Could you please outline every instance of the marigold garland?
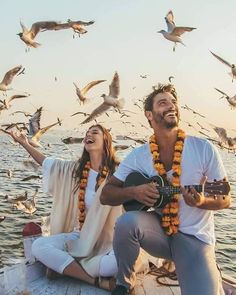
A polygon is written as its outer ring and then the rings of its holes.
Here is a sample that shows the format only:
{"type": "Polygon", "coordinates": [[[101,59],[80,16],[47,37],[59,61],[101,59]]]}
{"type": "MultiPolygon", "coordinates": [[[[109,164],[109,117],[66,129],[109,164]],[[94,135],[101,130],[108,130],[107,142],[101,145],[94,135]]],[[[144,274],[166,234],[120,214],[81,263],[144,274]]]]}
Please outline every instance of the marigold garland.
{"type": "MultiPolygon", "coordinates": [[[[85,208],[85,191],[87,186],[89,171],[91,167],[91,165],[90,161],[87,161],[82,172],[82,175],[79,184],[78,206],[79,212],[79,229],[81,230],[85,220],[86,215],[85,208]]],[[[108,173],[108,171],[107,167],[103,167],[103,168],[98,178],[96,188],[98,188],[105,179],[108,173]]]]}
{"type": "MultiPolygon", "coordinates": [[[[163,215],[162,216],[162,220],[161,224],[166,234],[170,235],[174,234],[178,232],[179,222],[178,214],[179,206],[178,199],[179,201],[179,194],[175,194],[172,198],[171,202],[166,205],[162,210],[163,215]]],[[[175,144],[173,160],[172,167],[173,172],[172,175],[173,177],[171,182],[173,186],[180,186],[180,182],[181,168],[180,166],[181,162],[181,157],[183,149],[184,144],[184,140],[186,136],[184,131],[178,128],[177,140],[175,144]]],[[[159,175],[166,179],[167,176],[166,171],[164,165],[160,159],[159,148],[156,142],[155,134],[153,134],[149,140],[150,149],[152,154],[154,166],[159,175]]]]}

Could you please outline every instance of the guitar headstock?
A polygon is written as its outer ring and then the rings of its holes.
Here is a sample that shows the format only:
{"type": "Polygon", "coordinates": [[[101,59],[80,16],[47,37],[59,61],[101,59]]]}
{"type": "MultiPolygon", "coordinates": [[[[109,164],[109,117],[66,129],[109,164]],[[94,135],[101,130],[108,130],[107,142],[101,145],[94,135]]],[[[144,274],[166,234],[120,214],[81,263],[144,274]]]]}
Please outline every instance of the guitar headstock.
{"type": "Polygon", "coordinates": [[[227,195],[230,191],[230,185],[228,181],[222,180],[223,181],[206,182],[204,186],[204,191],[211,195],[227,195]]]}

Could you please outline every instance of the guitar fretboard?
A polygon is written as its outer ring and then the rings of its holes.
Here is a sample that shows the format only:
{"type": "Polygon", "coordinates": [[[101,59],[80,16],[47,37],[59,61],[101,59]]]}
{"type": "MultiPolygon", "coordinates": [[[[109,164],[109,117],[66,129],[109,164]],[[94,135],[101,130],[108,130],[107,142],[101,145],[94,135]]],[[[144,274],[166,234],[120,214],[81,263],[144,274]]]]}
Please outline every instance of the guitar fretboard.
{"type": "MultiPolygon", "coordinates": [[[[181,192],[180,187],[181,186],[168,186],[160,187],[158,186],[157,188],[160,193],[163,194],[171,195],[174,194],[179,194],[181,192]]],[[[201,185],[192,185],[192,187],[194,187],[195,188],[197,192],[201,193],[203,190],[203,186],[201,185]]],[[[190,186],[185,186],[185,188],[189,188],[190,186]]]]}

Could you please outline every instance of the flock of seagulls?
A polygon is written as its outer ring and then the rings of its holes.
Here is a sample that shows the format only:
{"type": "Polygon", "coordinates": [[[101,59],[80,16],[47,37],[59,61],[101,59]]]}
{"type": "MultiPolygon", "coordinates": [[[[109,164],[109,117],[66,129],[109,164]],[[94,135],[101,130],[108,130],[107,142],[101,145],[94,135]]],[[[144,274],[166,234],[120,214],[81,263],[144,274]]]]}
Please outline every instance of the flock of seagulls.
{"type": "MultiPolygon", "coordinates": [[[[135,112],[124,109],[125,100],[120,95],[120,78],[118,72],[115,72],[106,94],[102,94],[103,102],[89,112],[82,109],[84,105],[88,105],[91,100],[89,94],[91,89],[100,84],[106,82],[106,80],[95,80],[90,82],[80,89],[80,82],[73,82],[75,89],[75,93],[80,107],[77,112],[73,113],[70,117],[81,115],[84,117],[80,125],[95,121],[102,115],[106,114],[109,118],[113,112],[120,116],[119,121],[125,128],[129,125],[136,130],[137,126],[132,120],[131,115],[143,112],[143,107],[139,104],[143,103],[143,99],[138,99],[132,103],[138,112],[135,112]]],[[[12,135],[14,129],[25,133],[30,144],[37,148],[43,148],[40,141],[43,135],[49,130],[55,126],[62,124],[62,120],[58,118],[51,124],[42,128],[41,125],[41,118],[43,110],[43,106],[30,113],[24,110],[18,110],[11,113],[12,117],[16,115],[23,115],[28,121],[1,124],[0,131],[8,135],[12,135]]],[[[71,29],[73,32],[73,39],[76,35],[80,36],[87,33],[87,27],[94,24],[94,21],[73,21],[69,18],[66,22],[46,21],[41,21],[33,23],[31,28],[27,28],[21,20],[20,25],[22,30],[18,35],[27,47],[27,51],[31,48],[37,48],[41,45],[37,41],[37,35],[47,31],[55,31],[71,29]]],[[[236,137],[229,137],[227,133],[226,129],[207,123],[207,127],[196,120],[196,125],[186,121],[181,121],[221,147],[235,152],[236,148],[236,137]],[[213,131],[217,134],[218,139],[215,139],[208,134],[213,131]]],[[[7,71],[0,83],[0,92],[4,96],[0,100],[0,116],[3,111],[7,112],[15,101],[27,98],[30,94],[26,93],[22,94],[15,94],[9,97],[7,95],[9,90],[12,90],[11,85],[16,77],[25,73],[25,69],[21,64],[7,71]]],[[[178,43],[185,45],[182,38],[184,33],[194,31],[196,27],[180,26],[175,25],[173,10],[170,10],[165,17],[165,21],[168,29],[157,31],[167,40],[174,43],[173,50],[174,52],[178,43]]],[[[32,197],[28,199],[28,193],[26,192],[19,196],[14,197],[6,195],[6,201],[12,204],[14,208],[22,211],[27,214],[33,214],[36,210],[36,196],[39,190],[36,190],[32,197]]],[[[235,111],[236,105],[236,95],[230,96],[220,89],[215,88],[216,91],[221,94],[221,98],[226,99],[231,109],[235,111]]],[[[231,69],[230,73],[232,80],[236,78],[236,67],[211,51],[211,55],[231,69]]],[[[124,139],[133,141],[135,143],[131,147],[137,144],[142,144],[146,142],[146,138],[135,138],[136,132],[125,135],[124,139]]],[[[194,117],[201,118],[201,120],[207,120],[206,116],[197,111],[185,104],[182,108],[186,111],[191,113],[194,117]]],[[[61,140],[65,144],[78,144],[83,142],[83,137],[69,137],[61,140]]],[[[39,167],[34,161],[28,159],[23,161],[24,168],[38,171],[39,167]]],[[[33,180],[40,180],[43,176],[35,174],[22,178],[21,181],[26,182],[33,180]]],[[[130,148],[130,145],[124,145],[116,144],[114,146],[117,151],[130,148]]],[[[12,178],[15,174],[9,169],[3,173],[8,179],[12,178]]],[[[142,79],[148,79],[149,75],[145,73],[138,76],[142,79]]],[[[139,122],[141,128],[149,131],[148,127],[139,122]]],[[[175,76],[169,76],[168,80],[171,84],[175,76]]],[[[0,216],[0,223],[4,220],[6,216],[0,216]]],[[[54,81],[59,81],[55,75],[54,81]]],[[[136,90],[136,85],[131,88],[136,90]]],[[[156,89],[155,85],[152,89],[156,89]]]]}

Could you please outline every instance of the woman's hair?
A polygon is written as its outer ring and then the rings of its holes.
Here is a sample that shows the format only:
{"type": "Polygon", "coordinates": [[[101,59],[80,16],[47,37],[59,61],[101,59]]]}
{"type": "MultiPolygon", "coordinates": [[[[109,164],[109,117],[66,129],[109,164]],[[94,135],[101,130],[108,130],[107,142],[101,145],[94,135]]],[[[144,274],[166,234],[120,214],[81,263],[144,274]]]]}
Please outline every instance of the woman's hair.
{"type": "MultiPolygon", "coordinates": [[[[99,172],[97,177],[97,181],[102,171],[103,167],[107,167],[109,176],[113,174],[117,165],[119,164],[118,160],[116,158],[114,149],[112,145],[112,137],[108,130],[99,124],[95,124],[97,125],[92,125],[88,130],[92,128],[97,127],[102,131],[103,135],[103,154],[101,166],[99,168],[99,172]]],[[[86,164],[90,159],[89,153],[87,151],[84,146],[81,158],[77,162],[73,171],[73,176],[76,180],[74,191],[78,189],[81,176],[84,168],[86,164]]]]}

